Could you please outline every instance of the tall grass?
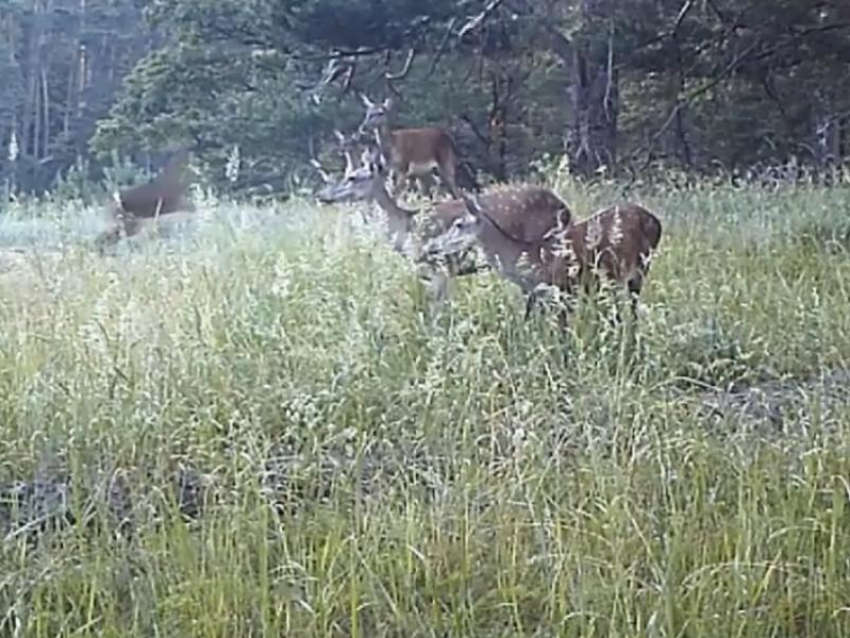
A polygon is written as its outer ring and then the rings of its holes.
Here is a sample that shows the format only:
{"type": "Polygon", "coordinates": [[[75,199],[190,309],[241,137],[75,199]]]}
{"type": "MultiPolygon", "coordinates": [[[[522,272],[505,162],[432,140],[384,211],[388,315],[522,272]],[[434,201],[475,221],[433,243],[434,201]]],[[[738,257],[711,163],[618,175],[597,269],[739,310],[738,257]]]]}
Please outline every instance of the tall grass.
{"type": "MultiPolygon", "coordinates": [[[[5,254],[0,271],[0,479],[6,486],[0,510],[0,634],[24,636],[812,636],[847,635],[850,538],[850,409],[842,383],[850,349],[850,263],[842,240],[848,188],[709,186],[647,189],[633,196],[660,214],[665,226],[662,249],[652,266],[634,347],[585,304],[564,337],[545,313],[525,323],[519,292],[490,274],[455,282],[447,307],[431,309],[410,265],[355,222],[352,212],[294,201],[271,211],[206,200],[195,232],[168,240],[136,242],[105,258],[94,255],[83,241],[97,226],[93,212],[57,207],[34,219],[25,214],[0,220],[0,244],[15,247],[33,238],[56,249],[5,254]]],[[[616,188],[554,182],[580,218],[613,199],[616,188]]]]}

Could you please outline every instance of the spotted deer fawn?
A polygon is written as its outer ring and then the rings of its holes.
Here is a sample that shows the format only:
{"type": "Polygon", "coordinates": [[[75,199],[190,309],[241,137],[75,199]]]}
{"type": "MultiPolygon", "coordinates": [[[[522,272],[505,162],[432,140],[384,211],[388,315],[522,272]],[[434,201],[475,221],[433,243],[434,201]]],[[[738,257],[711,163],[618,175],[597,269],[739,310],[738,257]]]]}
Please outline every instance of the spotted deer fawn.
{"type": "MultiPolygon", "coordinates": [[[[327,186],[316,196],[321,202],[362,201],[373,202],[386,218],[386,236],[395,251],[409,254],[421,268],[428,270],[428,278],[434,281],[437,263],[444,261],[448,273],[437,281],[439,298],[445,296],[446,278],[476,273],[481,268],[471,263],[470,250],[459,250],[443,259],[439,251],[423,251],[422,247],[451,229],[455,223],[468,213],[463,200],[446,201],[435,206],[425,213],[401,207],[389,193],[386,186],[386,168],[381,161],[380,152],[364,153],[362,166],[345,175],[339,184],[327,186]]],[[[524,241],[537,241],[551,233],[561,231],[569,225],[571,215],[567,205],[548,188],[530,187],[509,188],[481,195],[481,202],[506,229],[524,241]]]]}
{"type": "MultiPolygon", "coordinates": [[[[651,257],[660,244],[663,225],[655,215],[639,205],[627,204],[609,207],[582,221],[572,223],[533,241],[523,236],[521,219],[497,218],[491,205],[483,199],[464,197],[467,213],[459,217],[443,235],[431,239],[425,252],[449,254],[467,250],[473,243],[480,246],[490,264],[505,277],[520,287],[527,296],[526,317],[529,315],[542,285],[554,286],[571,298],[579,286],[590,292],[597,287],[601,276],[620,285],[629,292],[632,312],[636,318],[638,298],[649,270],[651,257]]],[[[566,314],[559,317],[565,324],[566,314]]]]}

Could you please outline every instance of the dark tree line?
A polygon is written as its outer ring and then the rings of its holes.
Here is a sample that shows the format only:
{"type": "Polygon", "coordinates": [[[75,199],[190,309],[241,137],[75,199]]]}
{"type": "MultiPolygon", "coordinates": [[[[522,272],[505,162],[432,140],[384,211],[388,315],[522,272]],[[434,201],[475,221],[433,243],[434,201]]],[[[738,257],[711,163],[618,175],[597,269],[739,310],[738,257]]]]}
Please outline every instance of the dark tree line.
{"type": "Polygon", "coordinates": [[[145,28],[140,9],[133,0],[0,0],[0,84],[3,88],[0,104],[0,140],[5,148],[0,158],[0,174],[8,180],[13,179],[25,190],[41,190],[51,186],[57,174],[90,156],[89,143],[95,132],[97,122],[108,114],[123,80],[134,66],[157,42],[145,28]]]}
{"type": "Polygon", "coordinates": [[[1,174],[26,189],[41,190],[72,166],[98,166],[116,153],[141,159],[181,145],[195,150],[213,180],[239,190],[266,184],[282,190],[311,179],[310,158],[335,162],[333,128],[352,130],[363,113],[358,94],[396,96],[396,125],[437,124],[450,128],[462,152],[481,173],[498,180],[527,174],[538,161],[565,154],[573,171],[584,176],[674,165],[690,171],[743,170],[792,161],[820,168],[844,160],[850,115],[850,3],[837,0],[290,0],[0,0],[0,80],[5,88],[0,104],[0,139],[6,149],[17,146],[17,156],[3,152],[1,174]],[[225,170],[239,157],[239,171],[225,170]]]}

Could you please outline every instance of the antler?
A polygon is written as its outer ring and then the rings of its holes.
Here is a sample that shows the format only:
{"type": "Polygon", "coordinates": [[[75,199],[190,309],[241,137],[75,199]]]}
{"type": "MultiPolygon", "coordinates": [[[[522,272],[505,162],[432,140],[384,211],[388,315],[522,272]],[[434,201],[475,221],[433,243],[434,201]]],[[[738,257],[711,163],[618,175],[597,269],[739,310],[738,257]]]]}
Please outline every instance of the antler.
{"type": "Polygon", "coordinates": [[[341,63],[339,55],[332,55],[329,60],[320,78],[315,83],[307,83],[300,80],[296,82],[296,86],[301,89],[312,93],[316,92],[335,81],[344,74],[351,72],[351,64],[347,62],[341,63]]]}
{"type": "Polygon", "coordinates": [[[311,158],[310,163],[313,167],[319,174],[321,178],[325,184],[329,184],[332,180],[330,176],[323,168],[319,161],[315,158],[311,158]]]}
{"type": "Polygon", "coordinates": [[[391,83],[405,79],[409,73],[414,59],[416,55],[415,47],[412,47],[409,51],[404,65],[401,71],[397,73],[390,73],[389,71],[385,72],[384,76],[387,81],[391,83]]]}

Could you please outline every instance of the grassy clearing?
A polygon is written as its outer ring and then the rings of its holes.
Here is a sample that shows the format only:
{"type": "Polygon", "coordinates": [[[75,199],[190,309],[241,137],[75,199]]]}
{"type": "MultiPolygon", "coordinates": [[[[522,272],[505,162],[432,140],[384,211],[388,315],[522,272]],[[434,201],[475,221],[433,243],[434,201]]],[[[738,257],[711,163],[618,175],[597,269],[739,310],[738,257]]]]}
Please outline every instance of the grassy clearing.
{"type": "MultiPolygon", "coordinates": [[[[196,233],[97,258],[78,242],[97,227],[96,216],[57,206],[36,219],[23,214],[0,221],[0,245],[16,246],[35,236],[56,250],[16,253],[0,271],[0,480],[7,486],[0,510],[0,634],[38,636],[102,635],[475,636],[823,636],[848,634],[850,414],[843,374],[850,351],[850,263],[842,240],[850,189],[807,186],[766,189],[705,186],[685,190],[654,188],[635,197],[664,217],[663,251],[652,266],[635,358],[627,356],[626,341],[583,307],[565,344],[545,315],[523,324],[518,292],[490,275],[456,283],[451,304],[439,316],[428,312],[411,267],[368,233],[346,224],[347,212],[295,201],[277,210],[243,209],[209,200],[196,233]]],[[[580,218],[611,199],[611,188],[555,183],[580,218]]]]}

